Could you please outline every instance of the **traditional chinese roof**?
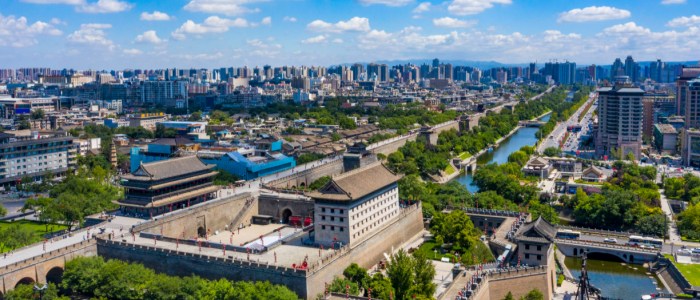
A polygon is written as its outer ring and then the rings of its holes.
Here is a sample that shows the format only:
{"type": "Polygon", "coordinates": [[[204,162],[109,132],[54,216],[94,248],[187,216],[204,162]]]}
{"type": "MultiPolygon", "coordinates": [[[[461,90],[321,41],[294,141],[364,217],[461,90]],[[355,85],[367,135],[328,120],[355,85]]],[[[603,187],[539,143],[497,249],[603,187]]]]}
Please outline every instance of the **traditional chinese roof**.
{"type": "Polygon", "coordinates": [[[539,218],[534,221],[525,224],[520,228],[516,234],[516,239],[519,240],[537,242],[552,242],[556,236],[557,231],[556,227],[548,222],[540,216],[539,218]]]}
{"type": "Polygon", "coordinates": [[[205,164],[197,156],[186,156],[166,160],[142,164],[139,167],[136,171],[130,174],[123,175],[121,179],[143,181],[156,181],[169,178],[179,177],[185,175],[211,170],[214,166],[205,164]]]}
{"type": "Polygon", "coordinates": [[[352,201],[360,199],[370,194],[396,182],[402,177],[393,173],[382,164],[378,162],[368,166],[347,172],[335,177],[323,187],[317,191],[309,193],[308,196],[317,199],[335,201],[352,201]]]}
{"type": "Polygon", "coordinates": [[[592,173],[596,177],[601,177],[605,175],[604,172],[595,166],[590,166],[592,167],[586,168],[587,169],[583,170],[582,175],[584,176],[588,175],[592,173]]]}

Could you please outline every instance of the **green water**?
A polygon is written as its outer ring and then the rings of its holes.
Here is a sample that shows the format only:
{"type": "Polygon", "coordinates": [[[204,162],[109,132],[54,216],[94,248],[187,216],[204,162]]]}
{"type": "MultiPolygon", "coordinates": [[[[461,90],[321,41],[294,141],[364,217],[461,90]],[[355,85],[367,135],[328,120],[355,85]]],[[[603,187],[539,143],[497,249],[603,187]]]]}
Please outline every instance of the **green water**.
{"type": "MultiPolygon", "coordinates": [[[[663,285],[654,274],[647,274],[648,271],[641,265],[630,265],[619,262],[594,259],[587,259],[587,266],[590,283],[601,290],[602,296],[614,299],[635,300],[640,299],[642,295],[665,291],[663,285]],[[662,289],[658,292],[657,285],[662,289]]],[[[574,277],[578,278],[580,274],[581,262],[581,258],[566,257],[565,263],[574,277]]]]}

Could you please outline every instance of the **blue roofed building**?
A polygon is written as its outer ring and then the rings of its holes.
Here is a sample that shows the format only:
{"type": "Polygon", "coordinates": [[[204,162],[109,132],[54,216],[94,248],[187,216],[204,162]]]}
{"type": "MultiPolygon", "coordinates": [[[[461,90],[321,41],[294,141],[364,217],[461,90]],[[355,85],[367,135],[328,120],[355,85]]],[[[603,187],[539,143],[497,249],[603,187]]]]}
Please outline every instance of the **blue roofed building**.
{"type": "Polygon", "coordinates": [[[270,149],[246,148],[241,148],[236,151],[229,152],[207,151],[199,151],[197,155],[204,163],[217,165],[217,169],[224,170],[244,180],[251,180],[290,169],[296,166],[295,159],[278,152],[281,147],[281,141],[271,142],[270,149]]]}
{"type": "Polygon", "coordinates": [[[176,138],[163,138],[155,140],[143,147],[132,147],[130,153],[130,172],[135,172],[142,163],[146,163],[165,160],[175,156],[175,155],[179,150],[196,151],[200,146],[187,138],[178,137],[176,138]]]}

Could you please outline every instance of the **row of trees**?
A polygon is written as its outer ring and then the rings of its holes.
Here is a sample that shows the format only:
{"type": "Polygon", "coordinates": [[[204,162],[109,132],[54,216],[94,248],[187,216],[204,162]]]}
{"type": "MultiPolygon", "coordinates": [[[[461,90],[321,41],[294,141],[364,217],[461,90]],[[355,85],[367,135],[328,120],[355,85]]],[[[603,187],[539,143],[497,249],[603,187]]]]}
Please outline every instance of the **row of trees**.
{"type": "Polygon", "coordinates": [[[423,253],[415,252],[411,255],[400,249],[396,254],[392,255],[386,269],[386,277],[380,271],[372,276],[368,275],[367,271],[354,263],[344,270],[342,278],[335,278],[328,289],[332,292],[355,295],[370,296],[375,299],[432,299],[436,289],[433,279],[435,275],[435,268],[428,258],[423,253]]]}
{"type": "Polygon", "coordinates": [[[667,198],[681,200],[690,202],[692,204],[696,204],[700,202],[700,178],[690,173],[686,173],[683,177],[675,177],[665,178],[664,183],[664,191],[667,198]]]}
{"type": "Polygon", "coordinates": [[[475,227],[468,215],[463,210],[455,210],[447,214],[439,213],[432,218],[430,226],[430,232],[434,235],[437,246],[440,247],[444,244],[451,245],[450,250],[459,254],[459,261],[468,265],[472,265],[488,261],[493,261],[494,257],[490,251],[480,240],[480,236],[482,235],[482,231],[475,227]]]}
{"type": "Polygon", "coordinates": [[[659,236],[664,236],[667,220],[660,207],[660,194],[655,182],[657,170],[653,167],[641,167],[633,163],[626,163],[618,160],[614,165],[614,174],[607,182],[603,184],[601,193],[589,195],[580,190],[570,200],[565,203],[568,207],[573,208],[573,214],[577,224],[598,228],[633,229],[644,234],[659,236]]]}
{"type": "MultiPolygon", "coordinates": [[[[284,286],[271,284],[267,282],[231,282],[224,279],[211,281],[195,276],[177,277],[158,274],[140,264],[128,263],[117,260],[106,261],[100,257],[78,257],[68,262],[59,288],[69,295],[84,297],[93,297],[101,299],[240,299],[253,300],[276,299],[281,300],[290,299],[299,299],[296,294],[284,286]]],[[[30,286],[24,286],[7,293],[5,299],[29,299],[34,298],[30,286]]],[[[59,299],[59,293],[55,286],[51,285],[43,299],[59,299]]]]}

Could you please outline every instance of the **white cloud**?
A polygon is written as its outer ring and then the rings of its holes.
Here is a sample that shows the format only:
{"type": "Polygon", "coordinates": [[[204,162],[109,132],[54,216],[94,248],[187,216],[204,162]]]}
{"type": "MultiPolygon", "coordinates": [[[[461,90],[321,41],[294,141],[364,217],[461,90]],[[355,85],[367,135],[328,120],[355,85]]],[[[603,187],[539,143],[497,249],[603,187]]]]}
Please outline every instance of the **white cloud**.
{"type": "Polygon", "coordinates": [[[438,27],[457,28],[464,28],[472,26],[476,24],[476,21],[472,20],[466,20],[468,21],[453,18],[449,17],[442,17],[444,18],[433,19],[433,22],[434,26],[438,27]]]}
{"type": "Polygon", "coordinates": [[[4,16],[0,13],[0,46],[9,46],[17,48],[31,46],[38,43],[37,36],[42,35],[50,35],[57,36],[62,34],[62,32],[49,23],[39,21],[29,24],[27,19],[23,17],[16,18],[15,16],[4,16]]]}
{"type": "Polygon", "coordinates": [[[241,28],[250,26],[247,20],[242,18],[231,19],[216,17],[218,16],[210,16],[201,23],[196,23],[192,20],[188,20],[172,33],[172,37],[178,40],[186,39],[185,38],[187,34],[196,34],[198,35],[210,33],[218,33],[227,32],[232,27],[236,27],[241,28]]]}
{"type": "Polygon", "coordinates": [[[395,7],[404,6],[413,2],[413,0],[359,0],[359,2],[363,5],[372,5],[377,4],[395,7]]]}
{"type": "Polygon", "coordinates": [[[415,8],[414,8],[412,12],[417,14],[429,11],[431,7],[431,3],[429,2],[422,2],[415,8]]]}
{"type": "Polygon", "coordinates": [[[336,38],[331,41],[336,44],[340,44],[344,42],[343,39],[339,38],[336,38]]]}
{"type": "Polygon", "coordinates": [[[247,40],[246,43],[248,47],[245,49],[235,49],[239,54],[244,53],[248,56],[253,56],[262,57],[268,59],[277,57],[281,53],[282,45],[273,42],[273,38],[268,38],[269,43],[259,39],[255,39],[247,40]]]}
{"type": "Polygon", "coordinates": [[[134,6],[127,2],[119,0],[98,0],[95,2],[91,2],[87,0],[22,0],[22,2],[37,4],[58,4],[71,5],[75,6],[75,10],[79,12],[90,13],[113,13],[125,11],[130,9],[134,6]]]}
{"type": "Polygon", "coordinates": [[[665,5],[682,4],[686,3],[686,0],[662,0],[662,2],[661,3],[665,5]]]}
{"type": "Polygon", "coordinates": [[[283,21],[292,22],[297,22],[297,18],[296,17],[286,16],[283,19],[283,21]]]}
{"type": "Polygon", "coordinates": [[[124,49],[123,52],[124,54],[131,55],[139,55],[144,53],[141,50],[137,49],[124,49]]]}
{"type": "Polygon", "coordinates": [[[675,18],[668,22],[666,26],[675,27],[686,27],[691,26],[700,25],[700,16],[694,15],[693,15],[689,17],[681,17],[675,18]]]}
{"type": "Polygon", "coordinates": [[[453,0],[448,6],[448,11],[453,14],[458,15],[471,15],[478,14],[486,10],[492,8],[496,4],[502,4],[504,5],[512,3],[512,0],[453,0]]]}
{"type": "Polygon", "coordinates": [[[337,33],[351,31],[362,32],[366,32],[370,30],[369,19],[362,17],[354,17],[346,21],[340,21],[336,23],[330,23],[320,20],[315,20],[307,25],[307,29],[318,32],[330,32],[337,33]]]}
{"type": "Polygon", "coordinates": [[[600,21],[622,19],[628,18],[632,15],[630,11],[607,6],[591,6],[580,9],[580,8],[570,10],[559,15],[558,22],[581,22],[600,21]]]}
{"type": "Polygon", "coordinates": [[[137,36],[135,40],[136,42],[143,43],[160,44],[165,42],[167,41],[158,37],[156,31],[152,30],[147,30],[149,31],[145,31],[143,34],[137,35],[137,36]]]}
{"type": "Polygon", "coordinates": [[[85,0],[21,0],[21,2],[36,4],[59,4],[76,5],[80,5],[85,3],[85,0]]]}
{"type": "Polygon", "coordinates": [[[634,22],[627,22],[629,23],[615,25],[604,29],[602,34],[607,35],[622,35],[626,34],[633,35],[643,35],[650,34],[651,30],[647,28],[638,25],[634,22]]]}
{"type": "Polygon", "coordinates": [[[561,32],[557,30],[546,30],[543,34],[543,39],[544,41],[549,43],[561,41],[566,40],[576,40],[581,39],[581,35],[576,33],[564,34],[561,32]]]}
{"type": "Polygon", "coordinates": [[[213,53],[209,53],[189,54],[184,54],[174,55],[173,57],[178,59],[191,60],[197,61],[208,60],[218,60],[224,57],[224,54],[221,52],[217,52],[213,53]]]}
{"type": "Polygon", "coordinates": [[[99,0],[94,3],[87,3],[79,6],[75,9],[80,12],[91,13],[113,13],[125,11],[131,9],[132,5],[126,2],[121,1],[117,0],[99,0]]]}
{"type": "Polygon", "coordinates": [[[248,13],[259,12],[259,8],[250,8],[246,5],[261,2],[265,2],[268,0],[192,0],[187,4],[185,5],[184,9],[188,11],[209,13],[216,14],[221,14],[231,16],[243,15],[248,13]]]}
{"type": "Polygon", "coordinates": [[[272,21],[271,17],[267,16],[269,17],[264,17],[261,22],[262,25],[271,25],[272,21]]]}
{"type": "Polygon", "coordinates": [[[102,46],[107,48],[112,51],[115,47],[114,43],[108,39],[104,30],[113,27],[109,24],[99,24],[93,23],[91,24],[82,24],[80,28],[67,36],[68,41],[75,44],[82,44],[87,45],[102,46]]]}
{"type": "Polygon", "coordinates": [[[304,44],[314,44],[326,42],[328,37],[325,35],[319,35],[317,36],[312,37],[302,40],[303,45],[304,44]]]}
{"type": "Polygon", "coordinates": [[[149,21],[167,21],[171,19],[171,17],[166,13],[164,13],[159,11],[155,11],[151,13],[146,12],[142,12],[140,16],[140,20],[149,21]]]}

